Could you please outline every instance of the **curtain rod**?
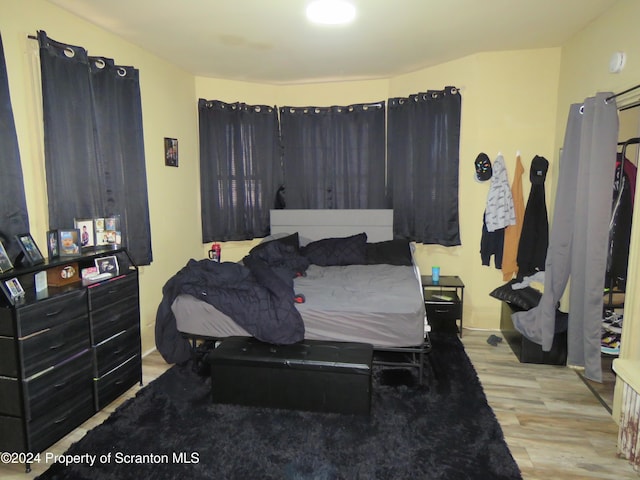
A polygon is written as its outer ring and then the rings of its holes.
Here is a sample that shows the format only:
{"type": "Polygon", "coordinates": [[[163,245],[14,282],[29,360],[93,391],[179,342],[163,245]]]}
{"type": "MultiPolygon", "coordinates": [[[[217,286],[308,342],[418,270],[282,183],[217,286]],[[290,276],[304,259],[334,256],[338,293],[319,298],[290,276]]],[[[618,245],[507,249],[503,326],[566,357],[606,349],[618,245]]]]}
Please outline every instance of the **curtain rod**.
{"type": "Polygon", "coordinates": [[[619,96],[626,94],[639,88],[640,88],[640,84],[635,86],[621,92],[608,97],[605,100],[605,102],[608,102],[613,99],[619,96]]]}

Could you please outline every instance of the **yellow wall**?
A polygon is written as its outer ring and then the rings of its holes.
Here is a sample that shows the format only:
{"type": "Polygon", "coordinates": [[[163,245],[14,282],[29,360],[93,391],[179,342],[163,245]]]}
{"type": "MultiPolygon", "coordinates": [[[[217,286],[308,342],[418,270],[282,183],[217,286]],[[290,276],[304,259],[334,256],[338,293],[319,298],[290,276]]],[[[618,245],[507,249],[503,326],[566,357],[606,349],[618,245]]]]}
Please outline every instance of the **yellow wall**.
{"type": "MultiPolygon", "coordinates": [[[[640,83],[640,30],[637,23],[640,18],[640,2],[624,1],[619,2],[590,26],[574,37],[562,47],[562,62],[558,103],[557,144],[561,145],[570,103],[577,103],[599,91],[621,92],[640,83]],[[627,61],[624,70],[617,74],[609,73],[608,68],[610,56],[617,51],[627,52],[627,61]]],[[[640,286],[639,250],[640,242],[640,215],[636,207],[634,214],[624,315],[625,322],[622,339],[621,359],[640,360],[640,300],[636,294],[640,286]]],[[[621,398],[620,382],[617,381],[613,417],[617,422],[619,418],[621,398]]],[[[619,105],[625,105],[640,98],[640,90],[636,90],[633,94],[618,98],[619,105]]],[[[640,115],[640,108],[636,108],[636,116],[640,115]]],[[[640,372],[636,372],[639,378],[640,372]]]]}
{"type": "Polygon", "coordinates": [[[37,243],[45,246],[45,233],[48,228],[46,193],[44,179],[41,108],[39,89],[37,42],[26,37],[43,29],[53,39],[87,48],[90,54],[114,58],[118,64],[137,66],[140,74],[151,225],[154,260],[152,266],[141,268],[141,320],[144,352],[155,347],[154,328],[156,310],[161,298],[161,289],[167,279],[186,263],[188,258],[201,258],[201,235],[198,188],[197,117],[194,80],[193,76],[158,58],[42,0],[0,0],[0,31],[3,41],[8,72],[10,90],[23,168],[31,231],[37,243]],[[180,168],[165,167],[163,157],[163,137],[179,138],[180,168]]]}
{"type": "MultiPolygon", "coordinates": [[[[41,245],[48,226],[44,180],[37,52],[37,43],[26,36],[42,28],[54,39],[87,47],[91,54],[110,56],[120,63],[137,66],[140,70],[154,262],[141,270],[143,350],[153,349],[153,326],[163,284],[190,258],[202,258],[208,246],[201,245],[196,99],[202,98],[270,105],[328,105],[371,102],[451,85],[461,87],[463,100],[460,163],[460,193],[461,247],[419,246],[418,259],[423,271],[438,263],[444,274],[459,274],[466,283],[465,319],[467,327],[498,328],[500,303],[487,295],[493,288],[503,283],[500,271],[480,265],[479,248],[483,210],[489,185],[473,181],[473,161],[482,150],[493,159],[499,151],[504,154],[508,170],[512,176],[516,150],[521,152],[526,171],[523,179],[526,200],[529,192],[528,167],[534,155],[543,155],[553,164],[546,185],[548,197],[552,196],[555,166],[569,104],[604,88],[618,91],[638,83],[640,75],[638,34],[632,19],[639,18],[640,3],[624,1],[562,48],[482,53],[386,80],[289,86],[278,86],[196,77],[42,0],[0,0],[0,32],[3,38],[12,99],[25,178],[32,233],[41,245]],[[161,142],[165,136],[179,138],[180,168],[164,167],[161,142]],[[626,71],[616,77],[607,73],[608,58],[614,50],[626,50],[629,55],[626,71]]],[[[239,260],[255,241],[223,246],[223,260],[239,260]]]]}

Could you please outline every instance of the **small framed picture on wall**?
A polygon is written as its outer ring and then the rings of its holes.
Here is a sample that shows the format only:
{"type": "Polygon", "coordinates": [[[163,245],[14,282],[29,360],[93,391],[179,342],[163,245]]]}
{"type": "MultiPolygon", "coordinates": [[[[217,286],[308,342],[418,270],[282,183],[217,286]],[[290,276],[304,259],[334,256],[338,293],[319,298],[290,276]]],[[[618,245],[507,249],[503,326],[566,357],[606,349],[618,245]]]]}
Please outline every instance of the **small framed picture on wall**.
{"type": "Polygon", "coordinates": [[[170,138],[164,137],[164,147],[165,165],[168,166],[178,167],[178,160],[179,162],[178,153],[178,140],[174,138],[170,138]]]}

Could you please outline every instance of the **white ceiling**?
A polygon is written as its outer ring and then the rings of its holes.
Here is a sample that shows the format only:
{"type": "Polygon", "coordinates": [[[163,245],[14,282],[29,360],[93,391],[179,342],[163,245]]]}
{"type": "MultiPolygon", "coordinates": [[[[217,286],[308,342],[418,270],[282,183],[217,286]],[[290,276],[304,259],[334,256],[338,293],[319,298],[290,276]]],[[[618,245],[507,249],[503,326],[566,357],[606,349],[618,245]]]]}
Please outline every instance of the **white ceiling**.
{"type": "MultiPolygon", "coordinates": [[[[352,0],[358,11],[355,22],[346,26],[319,26],[310,24],[304,16],[308,0],[47,0],[196,75],[264,83],[283,84],[386,78],[410,72],[479,52],[554,47],[560,45],[595,19],[618,0],[352,0]]],[[[98,56],[109,52],[88,52],[98,56]]]]}

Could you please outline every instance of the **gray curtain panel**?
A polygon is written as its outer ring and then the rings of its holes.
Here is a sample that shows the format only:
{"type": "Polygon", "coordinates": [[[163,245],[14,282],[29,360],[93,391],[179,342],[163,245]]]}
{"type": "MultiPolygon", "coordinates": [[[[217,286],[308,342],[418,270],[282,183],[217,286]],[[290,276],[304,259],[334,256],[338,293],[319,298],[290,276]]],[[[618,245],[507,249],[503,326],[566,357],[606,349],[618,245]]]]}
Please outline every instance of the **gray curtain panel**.
{"type": "Polygon", "coordinates": [[[606,102],[611,93],[601,93],[586,99],[582,105],[574,104],[570,109],[560,163],[553,220],[545,267],[545,288],[539,305],[529,311],[513,313],[512,318],[516,328],[534,342],[541,344],[544,351],[551,350],[554,333],[556,308],[570,278],[568,342],[568,365],[585,366],[585,376],[595,381],[602,382],[600,343],[603,300],[611,209],[612,188],[615,169],[618,129],[617,107],[614,100],[606,102]]]}
{"type": "Polygon", "coordinates": [[[0,145],[2,145],[2,152],[0,159],[0,235],[5,238],[0,238],[12,262],[19,253],[20,249],[13,235],[29,232],[29,220],[27,211],[21,162],[9,89],[7,72],[2,40],[0,36],[0,145]]]}

